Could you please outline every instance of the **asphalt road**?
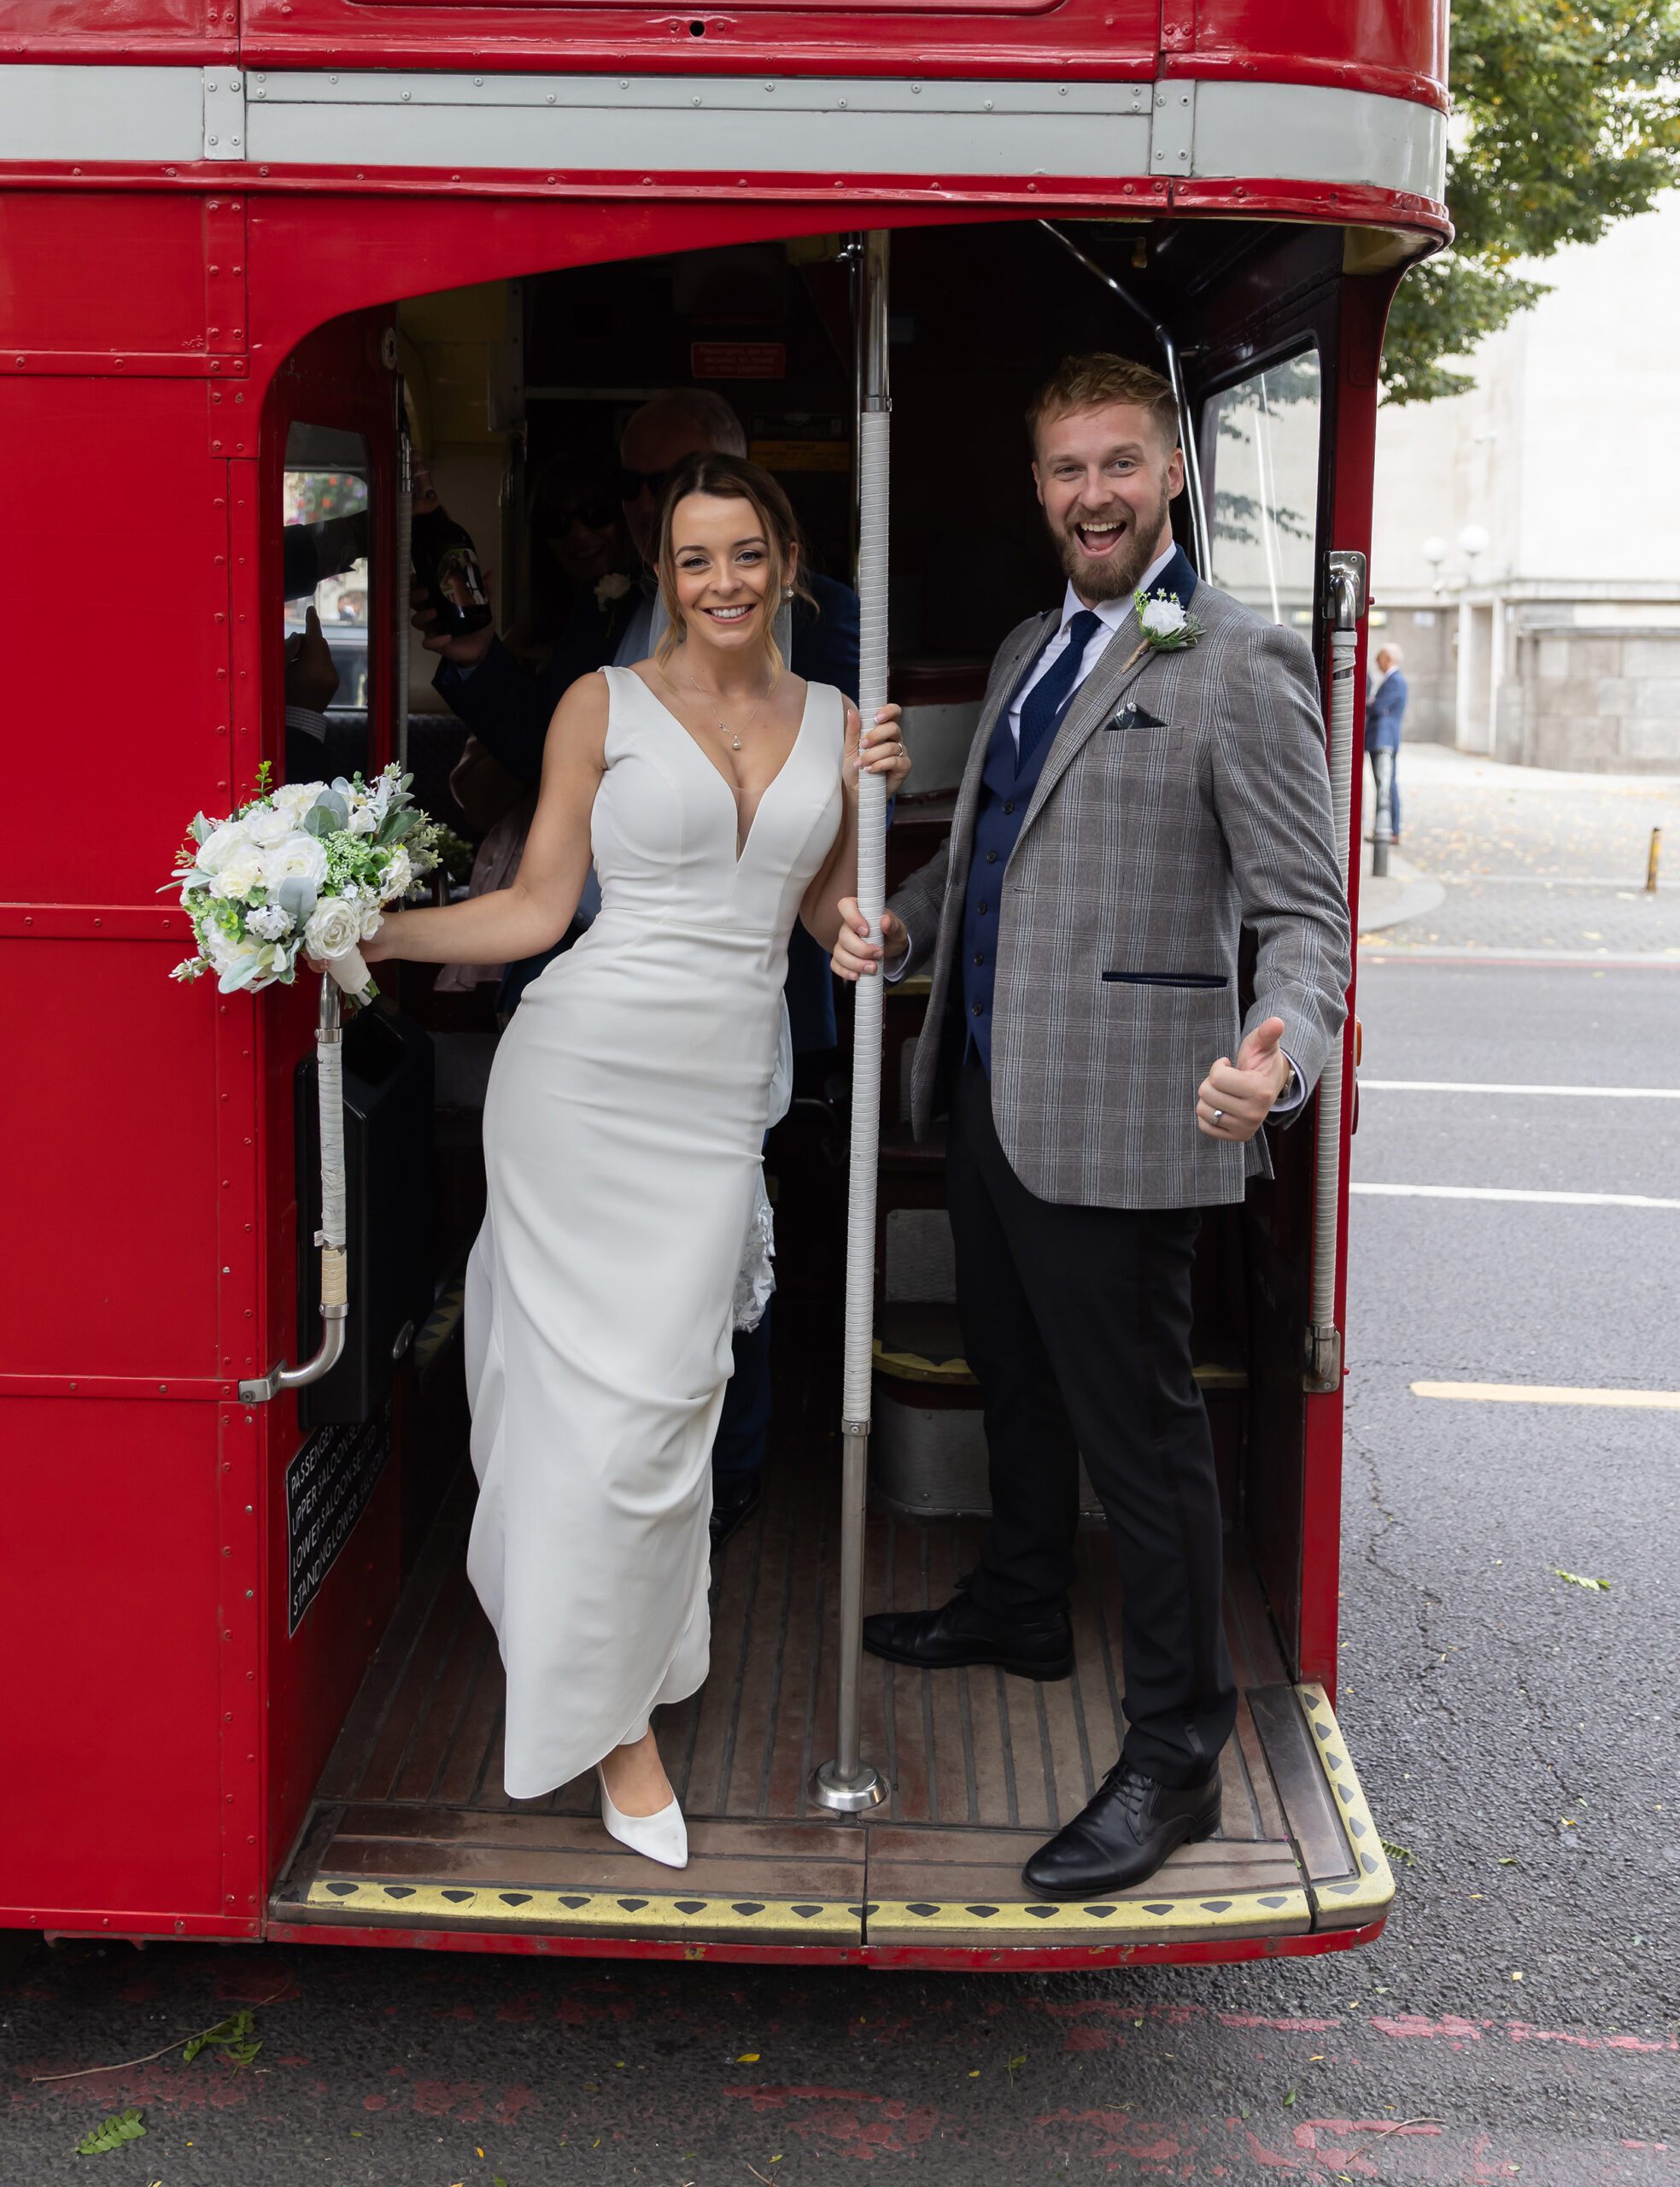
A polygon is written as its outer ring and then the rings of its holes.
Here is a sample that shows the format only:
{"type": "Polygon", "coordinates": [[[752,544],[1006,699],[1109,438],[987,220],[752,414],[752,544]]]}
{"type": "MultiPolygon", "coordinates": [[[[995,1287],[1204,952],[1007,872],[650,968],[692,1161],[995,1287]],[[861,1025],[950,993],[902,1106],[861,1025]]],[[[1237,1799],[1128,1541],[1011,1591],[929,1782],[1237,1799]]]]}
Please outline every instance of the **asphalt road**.
{"type": "MultiPolygon", "coordinates": [[[[7,2185],[81,2176],[183,2187],[606,2182],[789,2187],[863,2163],[963,2186],[1041,2179],[1522,2181],[1525,2187],[1680,2182],[1680,1946],[1673,1549],[1680,1412],[1424,1398],[1414,1382],[1539,1383],[1621,1391],[1677,1390],[1675,1211],[1641,1206],[1356,1195],[1353,1206],[1342,1719],[1384,1834],[1404,1849],[1398,1909],[1376,1946],[1336,1958],[1072,1977],[953,1977],[628,1966],[342,1950],[28,1948],[0,1997],[0,2073],[11,2104],[0,2154],[7,2185]],[[45,2084],[29,2077],[137,2058],[241,2004],[255,2005],[262,2053],[243,2073],[206,2055],[45,2084]],[[148,2137],[113,2155],[77,2159],[75,2141],[118,2103],[143,2107],[148,2137]]],[[[1431,962],[1428,933],[1386,935],[1361,967],[1366,1082],[1355,1180],[1680,1199],[1673,1147],[1680,1103],[1385,1089],[1381,1081],[1680,1088],[1680,972],[1659,935],[1638,967],[1492,961],[1509,944],[1495,904],[1528,892],[1489,887],[1473,942],[1490,962],[1431,962]]],[[[1409,783],[1408,853],[1431,824],[1427,783],[1409,783]]]]}

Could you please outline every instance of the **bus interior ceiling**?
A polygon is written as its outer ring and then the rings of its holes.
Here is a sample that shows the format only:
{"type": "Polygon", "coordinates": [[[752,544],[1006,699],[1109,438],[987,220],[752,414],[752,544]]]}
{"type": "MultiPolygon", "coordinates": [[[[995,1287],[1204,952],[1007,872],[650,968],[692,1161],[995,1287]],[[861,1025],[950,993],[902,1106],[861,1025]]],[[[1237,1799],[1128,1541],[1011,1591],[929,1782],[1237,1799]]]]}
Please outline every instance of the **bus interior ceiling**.
{"type": "MultiPolygon", "coordinates": [[[[1355,1928],[1372,1910],[1293,1690],[1302,1568],[1301,1331],[1305,1321],[1311,1184],[1306,1133],[1279,1136],[1277,1180],[1203,1221],[1197,1268],[1196,1356],[1214,1427],[1226,1518],[1228,1627],[1244,1701],[1226,1758],[1225,1830],[1115,1908],[1022,1903],[1021,1859],[1085,1802],[1115,1754],[1121,1727],[1117,1588],[1087,1483],[1074,1678],[1046,1686],[973,1671],[936,1679],[865,1658],[865,1743],[890,1789],[863,1832],[811,1805],[807,1778],[831,1750],[836,1694],[840,1307],[845,1246],[846,998],[837,1050],[800,1059],[794,1108],[767,1152],[777,1223],[774,1423],[764,1500],[716,1564],[711,1680],[659,1727],[695,1854],[674,1896],[634,1897],[647,1876],[594,1822],[592,1779],[535,1801],[510,1801],[500,1786],[500,1663],[463,1568],[471,1504],[460,1343],[462,1264],[483,1207],[479,1114],[495,1037],[495,987],[441,994],[429,969],[402,966],[395,986],[402,1016],[430,1030],[436,1058],[435,1299],[396,1405],[406,1586],[306,1811],[269,1907],[283,1932],[434,1926],[786,1948],[1191,1945],[1355,1928]]],[[[1193,394],[1259,349],[1277,296],[1334,298],[1343,258],[1340,234],[1270,223],[1080,223],[1074,237],[1144,308],[1132,311],[1035,221],[907,230],[894,239],[892,671],[917,771],[897,808],[888,857],[894,881],[931,857],[944,833],[993,647],[1062,585],[1034,508],[1021,412],[1034,384],[1063,353],[1105,347],[1159,363],[1148,314],[1173,325],[1193,394]]],[[[398,320],[411,421],[443,501],[499,572],[498,627],[534,623],[524,512],[531,484],[558,454],[610,481],[623,421],[649,392],[698,382],[724,395],[795,504],[819,570],[852,576],[852,280],[836,237],[564,270],[405,302],[398,320]]],[[[868,1608],[933,1606],[974,1563],[987,1499],[977,1392],[957,1336],[940,1145],[911,1143],[904,1100],[927,983],[911,980],[888,997],[877,1266],[878,1310],[868,1608]]],[[[465,732],[442,707],[418,643],[411,651],[407,748],[423,800],[464,828],[447,785],[465,732]]]]}

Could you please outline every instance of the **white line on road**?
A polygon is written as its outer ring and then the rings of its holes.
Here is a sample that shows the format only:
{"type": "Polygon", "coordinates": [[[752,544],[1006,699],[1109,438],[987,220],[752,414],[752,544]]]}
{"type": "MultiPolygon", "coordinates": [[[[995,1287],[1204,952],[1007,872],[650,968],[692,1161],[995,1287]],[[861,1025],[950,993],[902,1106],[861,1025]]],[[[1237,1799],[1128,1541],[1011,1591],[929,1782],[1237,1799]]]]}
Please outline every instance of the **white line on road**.
{"type": "Polygon", "coordinates": [[[1532,1095],[1558,1097],[1680,1099],[1680,1088],[1609,1087],[1523,1083],[1382,1080],[1361,1076],[1359,1082],[1361,1090],[1532,1095]]]}
{"type": "Polygon", "coordinates": [[[1418,1381],[1410,1386],[1413,1393],[1422,1398],[1452,1400],[1680,1410],[1680,1392],[1484,1383],[1418,1381]]]}
{"type": "Polygon", "coordinates": [[[1350,1193],[1379,1196],[1414,1196],[1450,1199],[1560,1205],[1619,1206],[1680,1211],[1680,1199],[1640,1195],[1420,1184],[1356,1181],[1349,1184],[1350,1193]]]}

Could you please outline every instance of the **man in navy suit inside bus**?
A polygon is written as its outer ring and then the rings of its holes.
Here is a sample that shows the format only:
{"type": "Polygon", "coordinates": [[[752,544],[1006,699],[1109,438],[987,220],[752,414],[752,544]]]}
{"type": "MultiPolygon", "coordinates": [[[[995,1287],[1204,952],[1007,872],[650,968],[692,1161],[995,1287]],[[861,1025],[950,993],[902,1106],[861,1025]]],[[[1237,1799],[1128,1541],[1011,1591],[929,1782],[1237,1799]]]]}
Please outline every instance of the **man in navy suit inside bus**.
{"type": "MultiPolygon", "coordinates": [[[[621,437],[618,486],[627,526],[643,561],[644,577],[577,643],[559,646],[544,671],[529,677],[490,627],[466,636],[430,635],[431,610],[418,602],[414,620],[426,649],[443,656],[433,683],[450,710],[465,722],[494,758],[523,784],[536,784],[548,723],[561,697],[574,680],[606,665],[629,665],[650,656],[664,624],[650,568],[661,502],[671,474],[687,455],[709,452],[746,455],[747,439],[737,414],[715,390],[692,388],[665,390],[634,412],[621,437]]],[[[735,1339],[735,1367],[713,1449],[713,1546],[718,1547],[758,1504],[771,1404],[769,1359],[770,1314],[735,1339]]],[[[814,604],[794,601],[786,649],[795,674],[835,685],[855,701],[858,680],[858,601],[850,587],[807,569],[814,604]]],[[[837,1041],[833,985],[828,957],[796,922],[789,948],[786,992],[794,1055],[833,1048],[837,1041]]],[[[591,871],[579,907],[579,923],[589,924],[600,906],[599,885],[591,871]]],[[[524,973],[531,977],[547,959],[538,959],[524,973]]]]}

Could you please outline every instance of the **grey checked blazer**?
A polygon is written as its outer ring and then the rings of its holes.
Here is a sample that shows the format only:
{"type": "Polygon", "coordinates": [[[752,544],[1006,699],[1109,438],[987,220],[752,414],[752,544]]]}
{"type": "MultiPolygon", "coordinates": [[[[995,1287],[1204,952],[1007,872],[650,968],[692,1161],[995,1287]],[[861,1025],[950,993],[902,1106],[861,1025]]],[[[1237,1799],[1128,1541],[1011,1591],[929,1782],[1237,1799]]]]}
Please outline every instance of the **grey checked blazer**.
{"type": "MultiPolygon", "coordinates": [[[[1190,611],[1205,634],[1192,648],[1131,658],[1142,640],[1134,615],[1116,632],[1077,692],[1052,744],[1001,883],[992,1043],[992,1111],[1003,1151],[1028,1190],[1051,1202],[1127,1208],[1185,1208],[1240,1201],[1247,1176],[1272,1170],[1263,1132],[1246,1146],[1205,1136],[1195,1123],[1196,1089],[1218,1057],[1235,1057],[1244,1032],[1273,1015],[1285,1021],[1284,1046],[1310,1090],[1345,1020],[1352,937],[1336,850],[1317,682],[1308,646],[1212,586],[1197,583],[1190,611]],[[1258,941],[1253,1006],[1238,1025],[1237,953],[1244,923],[1258,941]]],[[[891,900],[910,938],[910,973],[931,965],[932,993],[912,1074],[912,1122],[920,1138],[932,1123],[948,1000],[960,1011],[959,943],[981,770],[997,718],[1056,619],[1044,616],[1020,624],[997,654],[946,846],[891,900]]]]}

